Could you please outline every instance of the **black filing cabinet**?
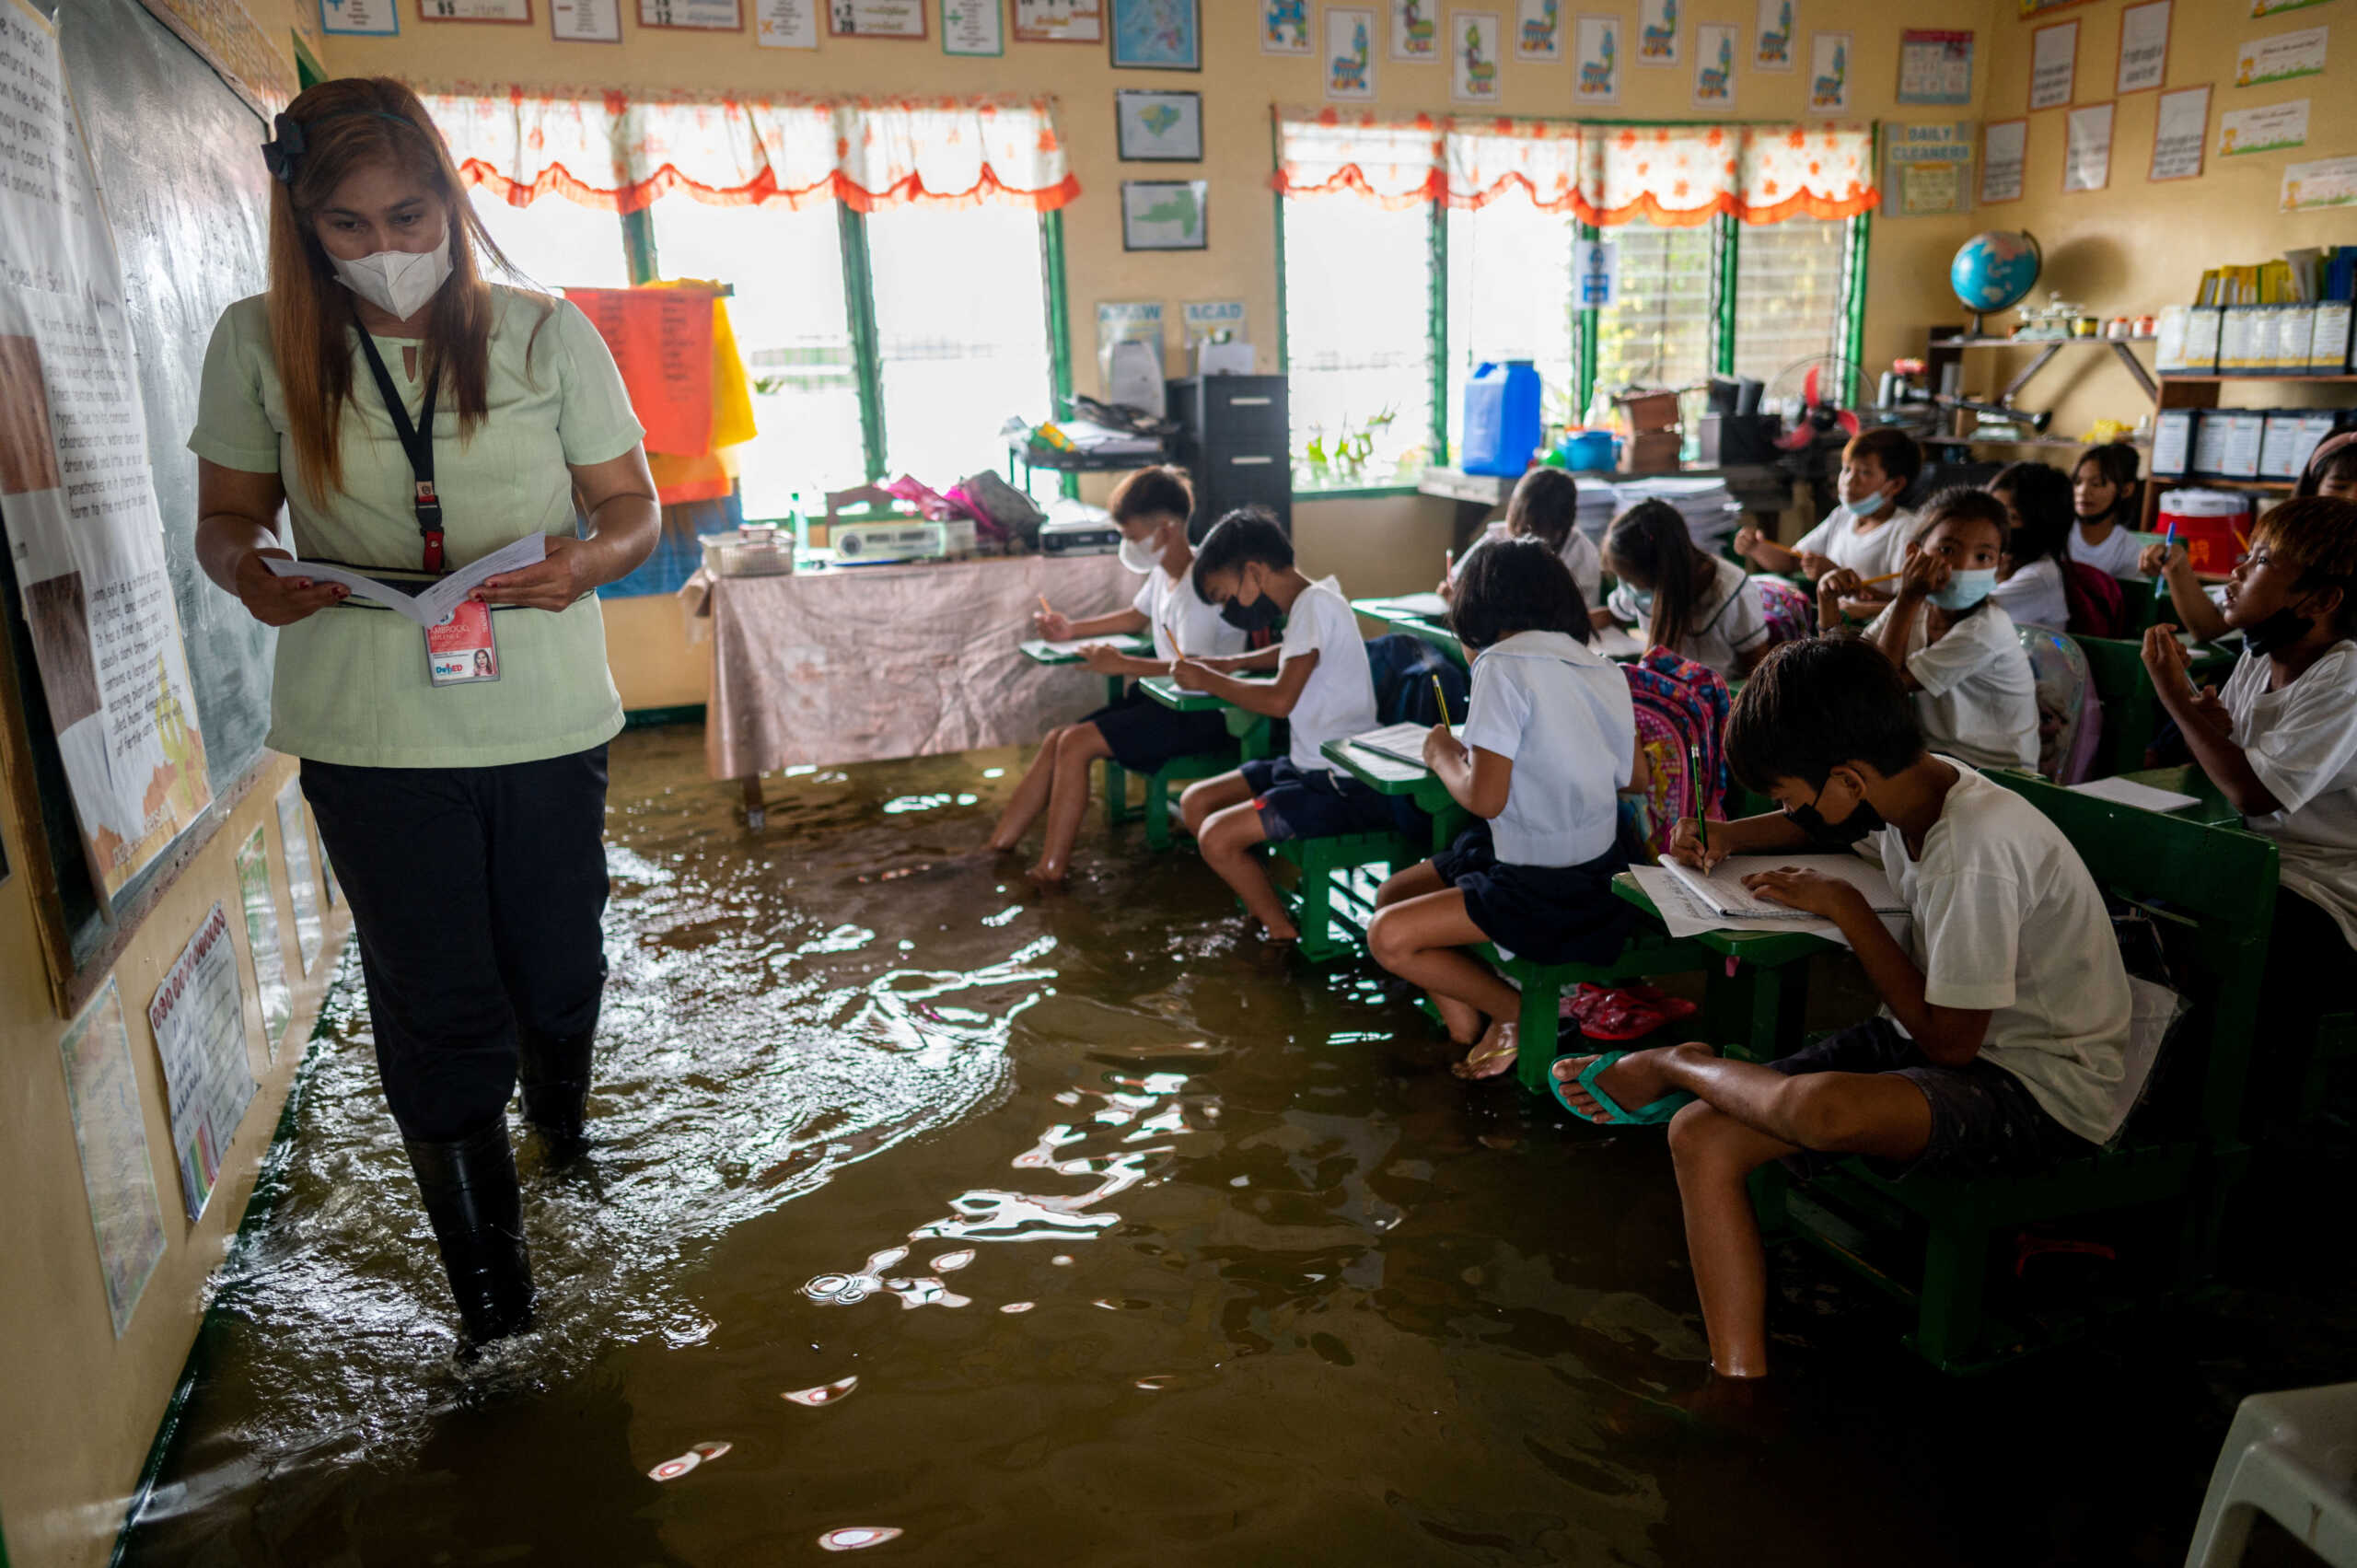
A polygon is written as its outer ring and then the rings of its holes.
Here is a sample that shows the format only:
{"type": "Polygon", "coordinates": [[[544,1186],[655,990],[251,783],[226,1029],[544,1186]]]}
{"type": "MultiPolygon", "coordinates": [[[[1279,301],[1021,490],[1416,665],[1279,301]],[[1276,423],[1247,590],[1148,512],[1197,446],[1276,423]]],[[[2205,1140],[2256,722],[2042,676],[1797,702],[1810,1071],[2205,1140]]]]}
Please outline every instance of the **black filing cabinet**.
{"type": "Polygon", "coordinates": [[[1170,412],[1180,426],[1175,459],[1189,469],[1197,501],[1189,532],[1197,541],[1227,511],[1245,505],[1267,506],[1290,534],[1291,473],[1286,379],[1283,377],[1223,375],[1173,379],[1167,384],[1170,412]]]}

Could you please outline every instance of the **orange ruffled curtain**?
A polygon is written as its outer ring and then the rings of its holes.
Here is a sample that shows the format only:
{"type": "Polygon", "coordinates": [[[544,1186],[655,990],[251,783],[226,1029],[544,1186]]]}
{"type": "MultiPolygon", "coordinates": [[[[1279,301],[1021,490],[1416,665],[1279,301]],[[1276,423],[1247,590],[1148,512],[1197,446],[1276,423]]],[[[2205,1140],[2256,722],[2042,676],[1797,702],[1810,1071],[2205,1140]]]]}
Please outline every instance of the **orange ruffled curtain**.
{"type": "Polygon", "coordinates": [[[1043,212],[1063,207],[1078,194],[1048,97],[877,99],[742,95],[700,99],[686,95],[457,85],[419,90],[466,179],[517,206],[553,192],[584,205],[627,213],[676,190],[713,204],[800,204],[834,199],[863,212],[894,204],[1005,203],[1043,212]]]}
{"type": "Polygon", "coordinates": [[[1772,224],[1795,216],[1842,217],[1871,209],[1880,199],[1872,180],[1872,131],[1863,125],[1749,126],[1710,123],[1677,126],[1610,126],[1570,122],[1419,115],[1406,119],[1329,109],[1280,112],[1277,190],[1295,197],[1349,191],[1396,208],[1433,200],[1472,210],[1518,192],[1542,210],[1562,212],[1596,225],[1694,226],[1724,212],[1749,225],[1772,224]]]}

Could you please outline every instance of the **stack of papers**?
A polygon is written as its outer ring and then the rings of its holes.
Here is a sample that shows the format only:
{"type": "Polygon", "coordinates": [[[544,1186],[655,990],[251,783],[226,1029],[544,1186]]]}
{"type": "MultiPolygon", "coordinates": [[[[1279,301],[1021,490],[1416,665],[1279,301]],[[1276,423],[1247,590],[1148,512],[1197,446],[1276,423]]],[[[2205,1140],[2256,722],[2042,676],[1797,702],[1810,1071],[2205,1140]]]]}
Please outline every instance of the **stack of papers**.
{"type": "Polygon", "coordinates": [[[2198,796],[2156,788],[2123,778],[2107,777],[2072,786],[2073,792],[2149,811],[2165,813],[2199,806],[2198,796]]]}
{"type": "Polygon", "coordinates": [[[1057,421],[1057,426],[1080,451],[1093,456],[1158,455],[1164,450],[1164,445],[1160,438],[1116,429],[1082,419],[1057,421]]]}
{"type": "MultiPolygon", "coordinates": [[[[1644,499],[1666,500],[1679,512],[1695,544],[1708,552],[1716,554],[1719,543],[1732,535],[1739,522],[1739,509],[1724,480],[1713,478],[1689,478],[1665,476],[1626,481],[1614,486],[1617,511],[1624,511],[1644,499]]],[[[1582,485],[1583,500],[1587,487],[1582,485]]]]}
{"type": "Polygon", "coordinates": [[[1905,913],[1908,910],[1880,868],[1848,852],[1731,856],[1718,864],[1708,875],[1678,863],[1665,861],[1663,866],[1705,910],[1717,916],[1745,920],[1786,921],[1813,919],[1809,913],[1759,898],[1743,886],[1743,877],[1785,867],[1809,870],[1850,883],[1864,894],[1872,910],[1878,914],[1905,913]]]}

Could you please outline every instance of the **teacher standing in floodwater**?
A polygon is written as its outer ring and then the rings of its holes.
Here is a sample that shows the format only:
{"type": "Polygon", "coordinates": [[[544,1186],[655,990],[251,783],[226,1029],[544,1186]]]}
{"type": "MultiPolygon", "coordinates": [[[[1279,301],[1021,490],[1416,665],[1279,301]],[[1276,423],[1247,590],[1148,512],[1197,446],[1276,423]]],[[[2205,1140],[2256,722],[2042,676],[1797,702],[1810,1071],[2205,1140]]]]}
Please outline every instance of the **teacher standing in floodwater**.
{"type": "Polygon", "coordinates": [[[279,635],[269,745],[301,759],[301,784],[354,914],[384,1092],[401,1132],[470,1342],[496,1340],[528,1324],[534,1298],[505,1109],[521,1074],[525,1116],[562,1158],[579,1150],[604,970],[606,744],[623,725],[592,589],[631,572],[653,549],[660,520],[639,425],[607,346],[575,306],[483,281],[478,250],[505,264],[472,209],[447,147],[415,95],[387,78],[351,78],[314,86],[291,103],[263,153],[273,176],[269,291],[226,310],[207,351],[192,449],[200,459],[198,557],[209,577],[279,635]],[[536,533],[546,537],[544,560],[486,580],[447,624],[428,629],[329,582],[273,574],[284,507],[300,559],[380,572],[442,574],[536,533]]]}

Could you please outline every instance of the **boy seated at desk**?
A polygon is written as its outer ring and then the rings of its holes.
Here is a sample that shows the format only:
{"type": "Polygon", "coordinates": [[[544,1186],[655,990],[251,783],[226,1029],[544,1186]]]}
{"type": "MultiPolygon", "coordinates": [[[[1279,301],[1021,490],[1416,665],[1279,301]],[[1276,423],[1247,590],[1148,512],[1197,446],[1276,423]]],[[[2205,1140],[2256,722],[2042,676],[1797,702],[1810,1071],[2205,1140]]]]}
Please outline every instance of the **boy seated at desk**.
{"type": "Polygon", "coordinates": [[[1727,855],[1857,847],[1872,852],[1910,913],[1910,936],[1902,946],[1847,881],[1794,868],[1746,877],[1755,895],[1834,922],[1885,1002],[1881,1015],[1765,1065],[1722,1059],[1703,1043],[1561,1058],[1552,1068],[1557,1096],[1594,1122],[1666,1122],[1714,1374],[1753,1379],[1768,1372],[1765,1258],[1745,1179],[1768,1160],[1788,1160],[1805,1175],[1842,1156],[1864,1156],[1887,1173],[1972,1179],[2026,1174],[2094,1151],[2115,1133],[2131,1006],[2130,987],[2102,896],[2073,846],[2038,807],[1960,761],[1926,751],[1894,666],[1861,640],[1825,636],[1782,646],[1766,658],[1733,704],[1725,753],[1736,779],[1774,797],[1782,810],[1731,823],[1678,821],[1667,853],[1705,870],[1727,855]]]}
{"type": "Polygon", "coordinates": [[[1789,549],[1771,540],[1754,525],[1738,528],[1733,542],[1734,552],[1766,571],[1818,581],[1833,570],[1848,568],[1865,585],[1853,595],[1850,611],[1857,619],[1870,619],[1893,594],[1874,580],[1900,569],[1905,545],[1915,530],[1914,515],[1898,505],[1921,475],[1922,449],[1906,432],[1887,425],[1861,432],[1845,445],[1838,487],[1840,502],[1817,526],[1789,549]]]}
{"type": "Polygon", "coordinates": [[[1082,660],[1091,671],[1134,679],[1120,700],[1050,732],[999,819],[987,846],[995,853],[1011,852],[1044,808],[1048,823],[1042,852],[1027,874],[1044,886],[1063,883],[1089,797],[1089,779],[1096,762],[1109,757],[1125,770],[1149,775],[1174,758],[1227,748],[1229,737],[1217,712],[1180,713],[1155,701],[1133,683],[1136,677],[1166,675],[1183,655],[1227,657],[1245,653],[1248,635],[1199,597],[1190,575],[1195,556],[1186,535],[1194,498],[1185,473],[1175,467],[1155,467],[1127,475],[1110,496],[1109,512],[1121,534],[1120,561],[1144,579],[1129,609],[1075,621],[1050,609],[1034,616],[1039,636],[1056,642],[1150,631],[1152,656],[1131,656],[1102,642],[1081,649],[1082,660]]]}
{"type": "MultiPolygon", "coordinates": [[[[2194,571],[2187,547],[2165,540],[2143,546],[2138,559],[2138,572],[2144,576],[2165,580],[2173,611],[2185,630],[2207,644],[2221,639],[2230,627],[2223,610],[2223,589],[2203,584],[2194,571]]],[[[2320,442],[2307,459],[2293,498],[2321,497],[2357,501],[2357,430],[2337,434],[2320,442]]]]}
{"type": "Polygon", "coordinates": [[[1239,662],[1180,658],[1171,676],[1185,690],[1208,692],[1245,711],[1290,722],[1288,756],[1247,761],[1242,768],[1192,784],[1181,796],[1180,815],[1206,860],[1247,905],[1272,944],[1296,941],[1299,934],[1252,849],[1262,842],[1388,830],[1396,822],[1387,798],[1326,762],[1321,745],[1376,727],[1377,711],[1369,662],[1354,614],[1333,577],[1313,583],[1295,568],[1292,543],[1271,515],[1251,506],[1225,516],[1202,543],[1194,567],[1195,589],[1236,623],[1265,624],[1280,614],[1285,622],[1274,682],[1245,682],[1222,670],[1239,662]]]}
{"type": "MultiPolygon", "coordinates": [[[[2245,633],[2245,651],[2223,688],[2193,691],[2183,645],[2165,624],[2146,631],[2142,656],[2164,709],[2178,726],[2197,762],[2253,830],[2277,841],[2281,877],[2261,1007],[2261,1033],[2270,1040],[2307,1041],[2327,1006],[2346,1005],[2348,967],[2357,938],[2357,503],[2322,496],[2290,500],[2264,516],[2226,587],[2225,624],[2245,633]]],[[[2281,1084],[2261,1083],[2258,1093],[2281,1092],[2281,1084]]]]}

